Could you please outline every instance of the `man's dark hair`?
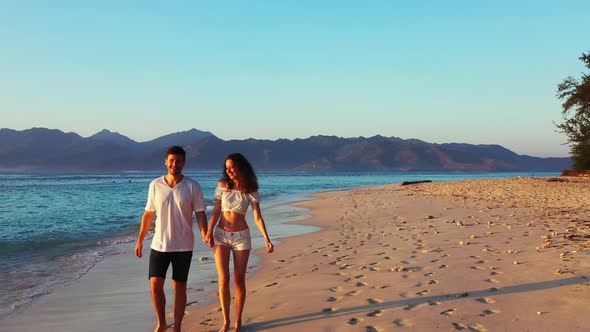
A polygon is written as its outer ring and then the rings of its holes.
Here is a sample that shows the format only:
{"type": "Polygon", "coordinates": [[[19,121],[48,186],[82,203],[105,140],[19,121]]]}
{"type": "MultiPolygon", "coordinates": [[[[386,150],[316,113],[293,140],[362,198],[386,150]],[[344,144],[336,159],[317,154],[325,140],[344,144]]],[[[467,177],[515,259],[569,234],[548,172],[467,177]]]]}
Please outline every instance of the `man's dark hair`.
{"type": "Polygon", "coordinates": [[[173,155],[182,155],[186,160],[186,153],[184,149],[182,147],[178,146],[172,146],[167,150],[166,157],[167,157],[172,154],[173,155]]]}

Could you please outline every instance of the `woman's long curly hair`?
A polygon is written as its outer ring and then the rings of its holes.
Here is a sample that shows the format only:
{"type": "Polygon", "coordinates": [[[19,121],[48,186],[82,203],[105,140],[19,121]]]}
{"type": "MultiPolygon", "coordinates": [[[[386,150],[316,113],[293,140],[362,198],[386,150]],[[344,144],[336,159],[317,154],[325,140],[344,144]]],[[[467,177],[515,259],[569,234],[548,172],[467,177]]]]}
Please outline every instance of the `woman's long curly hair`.
{"type": "Polygon", "coordinates": [[[248,193],[258,192],[258,184],[257,177],[253,168],[250,163],[242,154],[238,153],[232,153],[227,156],[224,162],[223,166],[222,177],[222,181],[225,181],[227,184],[229,189],[233,189],[234,185],[233,181],[230,178],[226,171],[225,164],[226,160],[232,160],[236,169],[238,174],[237,181],[238,181],[240,190],[244,191],[248,193]]]}

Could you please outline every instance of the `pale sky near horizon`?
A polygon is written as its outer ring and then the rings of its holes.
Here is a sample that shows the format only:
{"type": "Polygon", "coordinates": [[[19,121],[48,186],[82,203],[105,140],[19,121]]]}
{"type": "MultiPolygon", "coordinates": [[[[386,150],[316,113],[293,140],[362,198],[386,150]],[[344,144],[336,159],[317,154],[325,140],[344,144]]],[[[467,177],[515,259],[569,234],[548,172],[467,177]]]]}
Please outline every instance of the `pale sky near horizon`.
{"type": "Polygon", "coordinates": [[[568,156],[565,134],[557,133],[553,122],[561,122],[561,102],[555,97],[557,84],[568,76],[579,78],[586,69],[578,58],[590,49],[589,1],[467,1],[49,1],[22,1],[0,1],[0,90],[0,127],[22,130],[37,126],[75,132],[86,137],[106,128],[141,142],[192,128],[209,131],[222,139],[256,139],[303,138],[319,134],[349,137],[382,135],[440,143],[499,144],[520,154],[545,157],[568,156]]]}

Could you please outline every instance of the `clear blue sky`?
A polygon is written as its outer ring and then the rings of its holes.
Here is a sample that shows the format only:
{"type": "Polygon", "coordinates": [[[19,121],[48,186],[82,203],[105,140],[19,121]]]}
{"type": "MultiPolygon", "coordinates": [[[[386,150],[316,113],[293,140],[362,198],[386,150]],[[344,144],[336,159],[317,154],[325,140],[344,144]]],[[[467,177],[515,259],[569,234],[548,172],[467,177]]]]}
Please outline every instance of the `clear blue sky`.
{"type": "Polygon", "coordinates": [[[415,138],[434,143],[457,142],[477,144],[500,144],[520,154],[539,156],[568,156],[564,135],[556,132],[553,122],[561,119],[561,102],[555,98],[556,85],[568,76],[579,77],[585,70],[578,56],[590,50],[590,1],[470,1],[272,1],[14,1],[0,1],[0,127],[21,130],[33,127],[48,127],[89,136],[107,127],[140,142],[191,128],[209,131],[223,139],[257,139],[303,138],[319,134],[349,137],[378,135],[415,138]]]}

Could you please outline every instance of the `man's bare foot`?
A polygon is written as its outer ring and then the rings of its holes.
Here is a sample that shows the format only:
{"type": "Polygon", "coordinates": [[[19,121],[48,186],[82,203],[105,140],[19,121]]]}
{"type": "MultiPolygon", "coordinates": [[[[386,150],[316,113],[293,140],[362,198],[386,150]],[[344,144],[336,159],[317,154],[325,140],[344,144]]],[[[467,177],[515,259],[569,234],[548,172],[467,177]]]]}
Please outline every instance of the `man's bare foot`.
{"type": "Polygon", "coordinates": [[[236,321],[235,328],[235,332],[240,332],[242,327],[242,325],[241,320],[237,320],[239,321],[236,321]]]}
{"type": "Polygon", "coordinates": [[[228,322],[224,322],[224,325],[223,323],[221,330],[220,328],[219,332],[227,332],[229,331],[229,327],[230,323],[228,320],[228,322]]]}
{"type": "Polygon", "coordinates": [[[173,323],[175,324],[173,324],[170,326],[168,327],[173,327],[173,331],[176,332],[181,332],[181,323],[179,324],[173,323]]]}

